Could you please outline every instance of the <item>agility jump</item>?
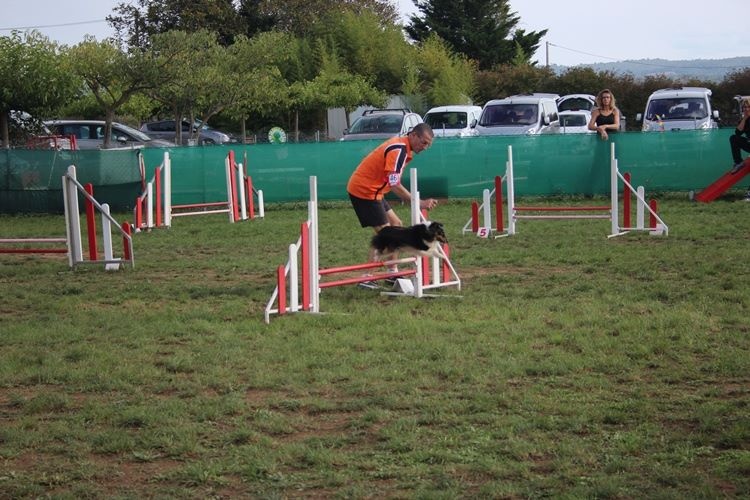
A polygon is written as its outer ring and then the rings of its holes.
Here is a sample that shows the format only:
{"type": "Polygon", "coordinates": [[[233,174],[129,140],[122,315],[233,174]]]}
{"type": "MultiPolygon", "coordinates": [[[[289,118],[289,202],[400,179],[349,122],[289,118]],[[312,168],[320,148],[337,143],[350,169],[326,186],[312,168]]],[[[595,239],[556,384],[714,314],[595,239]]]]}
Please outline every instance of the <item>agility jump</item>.
{"type": "Polygon", "coordinates": [[[153,177],[146,185],[143,193],[136,198],[135,209],[135,230],[149,230],[155,227],[171,227],[173,217],[227,213],[230,223],[256,218],[254,194],[257,198],[258,218],[264,218],[264,204],[263,191],[254,189],[251,179],[242,163],[236,163],[234,152],[230,150],[225,158],[226,200],[214,202],[183,204],[172,204],[172,187],[171,160],[168,152],[165,152],[162,164],[155,168],[153,177]]]}
{"type": "MultiPolygon", "coordinates": [[[[316,313],[320,313],[320,291],[325,288],[347,285],[387,278],[397,278],[397,290],[381,293],[385,295],[423,297],[429,296],[424,291],[455,285],[460,291],[461,281],[449,258],[449,249],[447,245],[439,248],[441,258],[411,257],[382,262],[374,262],[320,269],[319,255],[317,177],[310,176],[310,199],[308,203],[308,219],[301,223],[299,240],[289,246],[289,258],[286,264],[277,268],[277,285],[265,309],[264,320],[269,324],[272,313],[280,315],[301,311],[316,313]],[[322,280],[336,274],[364,270],[379,270],[374,274],[363,276],[346,277],[334,280],[322,280]],[[387,271],[392,265],[413,265],[414,268],[392,272],[387,271]],[[298,268],[301,267],[301,285],[298,268]],[[302,296],[300,301],[299,293],[300,287],[302,296]]],[[[417,169],[410,169],[411,210],[411,224],[418,224],[426,220],[419,209],[419,194],[417,184],[417,169]]]]}
{"type": "Polygon", "coordinates": [[[70,268],[85,264],[103,264],[106,270],[116,270],[126,263],[134,267],[133,247],[130,224],[126,222],[120,224],[111,216],[108,204],[100,204],[93,196],[93,186],[89,182],[84,186],[77,181],[75,166],[70,165],[62,179],[62,190],[64,202],[64,214],[66,226],[66,237],[32,238],[12,238],[0,239],[0,244],[10,244],[11,248],[0,248],[0,253],[29,254],[67,254],[70,268]],[[85,198],[84,203],[86,220],[89,260],[84,260],[78,197],[79,191],[85,198]],[[123,239],[123,258],[114,258],[112,242],[112,224],[116,227],[123,239]],[[103,259],[98,259],[97,228],[95,214],[97,210],[101,213],[101,229],[103,241],[103,259]],[[30,244],[46,246],[28,247],[12,247],[16,245],[28,245],[30,244]],[[64,243],[65,247],[55,246],[64,243]]]}
{"type": "Polygon", "coordinates": [[[488,237],[494,233],[497,238],[516,234],[516,224],[518,220],[595,219],[611,220],[611,232],[609,238],[623,235],[633,231],[647,231],[652,235],[668,235],[668,227],[657,213],[658,206],[656,200],[651,200],[647,203],[645,199],[645,189],[641,186],[634,188],[630,182],[631,178],[629,173],[621,174],[618,167],[618,161],[615,155],[615,144],[612,142],[610,165],[610,204],[599,206],[569,206],[565,207],[523,206],[516,204],[512,146],[508,145],[508,158],[505,176],[495,178],[494,190],[484,189],[482,204],[472,203],[472,216],[462,229],[463,235],[470,231],[482,237],[488,237]],[[623,225],[619,226],[619,211],[618,188],[620,180],[623,184],[623,225]],[[506,190],[508,221],[507,230],[503,224],[503,197],[502,184],[506,183],[506,190]],[[636,199],[636,226],[631,226],[631,205],[633,194],[636,199]],[[494,202],[496,227],[492,227],[492,217],[491,212],[493,196],[494,202]],[[644,217],[646,211],[650,214],[649,226],[644,225],[644,217]],[[483,216],[483,222],[480,227],[479,218],[480,211],[483,216]]]}

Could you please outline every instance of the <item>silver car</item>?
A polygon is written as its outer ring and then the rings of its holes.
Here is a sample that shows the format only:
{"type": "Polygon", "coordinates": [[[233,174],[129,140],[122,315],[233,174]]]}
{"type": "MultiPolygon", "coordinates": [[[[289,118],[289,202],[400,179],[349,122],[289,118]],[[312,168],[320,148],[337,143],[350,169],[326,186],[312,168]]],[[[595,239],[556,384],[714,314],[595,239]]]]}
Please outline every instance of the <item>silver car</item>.
{"type": "Polygon", "coordinates": [[[414,113],[407,109],[373,109],[364,111],[364,114],[353,123],[350,129],[344,131],[343,141],[378,139],[387,139],[393,137],[406,135],[410,130],[423,121],[420,115],[414,113]]]}
{"type": "MultiPolygon", "coordinates": [[[[50,129],[54,135],[69,137],[75,137],[76,147],[81,150],[90,149],[101,149],[104,143],[105,122],[100,120],[53,120],[43,122],[50,129]]],[[[166,141],[152,138],[140,131],[118,122],[113,122],[111,131],[110,148],[168,147],[174,145],[166,141]]]]}
{"type": "MultiPolygon", "coordinates": [[[[188,144],[192,132],[198,132],[197,143],[205,145],[238,143],[238,139],[232,135],[213,128],[197,120],[191,129],[189,121],[183,120],[181,123],[181,136],[183,145],[188,144]]],[[[175,120],[171,119],[147,123],[143,124],[140,130],[154,138],[167,140],[174,144],[177,135],[176,130],[175,120]]]]}

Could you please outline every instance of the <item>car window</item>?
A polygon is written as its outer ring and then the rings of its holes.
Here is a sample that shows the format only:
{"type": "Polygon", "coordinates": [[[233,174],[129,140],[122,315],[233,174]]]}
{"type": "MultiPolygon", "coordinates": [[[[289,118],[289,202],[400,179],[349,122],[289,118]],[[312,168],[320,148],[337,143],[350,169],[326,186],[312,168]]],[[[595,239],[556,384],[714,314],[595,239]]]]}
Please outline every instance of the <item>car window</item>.
{"type": "Polygon", "coordinates": [[[480,121],[480,125],[486,126],[511,125],[532,125],[536,123],[538,114],[538,105],[534,104],[499,104],[485,108],[480,121]]]}
{"type": "Polygon", "coordinates": [[[587,126],[587,121],[584,115],[575,114],[577,115],[560,115],[560,122],[561,126],[568,127],[572,127],[587,126]]]}
{"type": "Polygon", "coordinates": [[[447,111],[443,112],[428,113],[425,117],[425,122],[429,124],[434,129],[461,129],[466,127],[468,123],[467,112],[447,111]]]}

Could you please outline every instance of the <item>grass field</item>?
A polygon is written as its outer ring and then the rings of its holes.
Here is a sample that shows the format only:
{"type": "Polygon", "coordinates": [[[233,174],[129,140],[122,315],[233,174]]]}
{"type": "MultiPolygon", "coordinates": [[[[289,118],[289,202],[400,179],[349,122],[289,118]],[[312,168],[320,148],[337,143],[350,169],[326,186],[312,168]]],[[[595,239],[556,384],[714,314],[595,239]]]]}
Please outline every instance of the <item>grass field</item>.
{"type": "MultiPolygon", "coordinates": [[[[302,204],[267,207],[266,219],[230,225],[220,216],[175,219],[173,228],[135,235],[136,268],[111,273],[89,266],[70,271],[64,256],[0,255],[0,498],[48,497],[55,498],[329,498],[750,498],[750,204],[732,198],[703,206],[675,194],[660,199],[661,213],[671,230],[668,238],[636,234],[608,240],[608,221],[519,222],[517,236],[492,241],[459,234],[470,213],[468,201],[442,203],[431,216],[445,223],[463,288],[433,299],[393,298],[353,286],[323,290],[320,315],[296,314],[263,321],[263,309],[273,290],[275,267],[283,263],[307,210],[302,204]]],[[[358,226],[348,205],[328,204],[320,210],[322,266],[363,262],[370,233],[358,226]]],[[[64,235],[62,216],[0,217],[0,237],[64,235]]]]}

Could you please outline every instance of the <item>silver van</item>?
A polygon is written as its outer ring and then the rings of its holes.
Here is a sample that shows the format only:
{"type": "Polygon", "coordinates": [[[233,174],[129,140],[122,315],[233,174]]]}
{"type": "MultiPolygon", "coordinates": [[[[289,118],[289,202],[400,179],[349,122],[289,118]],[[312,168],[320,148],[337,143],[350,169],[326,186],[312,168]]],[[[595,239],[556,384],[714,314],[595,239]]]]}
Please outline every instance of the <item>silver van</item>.
{"type": "Polygon", "coordinates": [[[710,98],[712,93],[710,89],[699,87],[679,87],[658,90],[652,93],[647,102],[644,114],[637,114],[636,121],[643,120],[642,131],[646,132],[672,130],[689,130],[718,128],[719,111],[712,109],[710,98]]]}
{"type": "Polygon", "coordinates": [[[533,93],[535,94],[514,95],[503,99],[489,101],[484,105],[481,117],[475,128],[477,135],[483,136],[496,135],[524,135],[555,134],[560,132],[560,126],[556,101],[560,95],[554,94],[533,93]]]}

